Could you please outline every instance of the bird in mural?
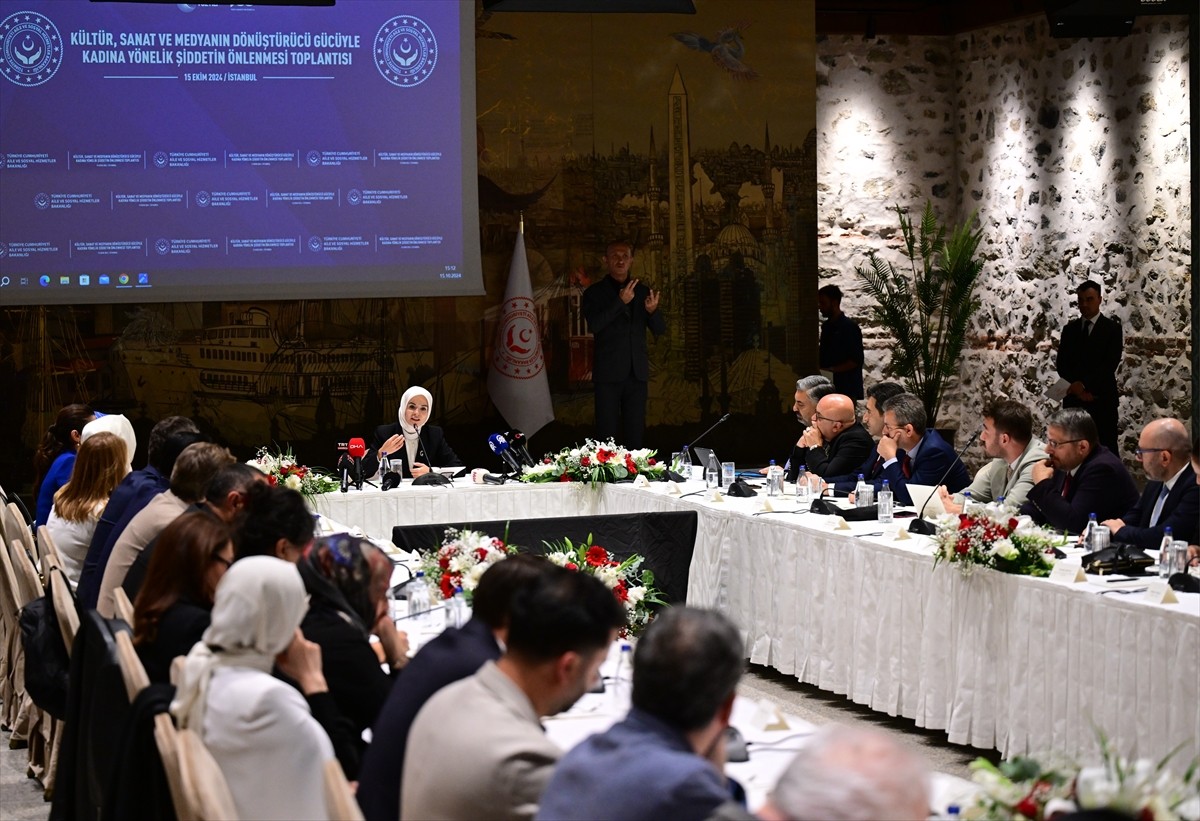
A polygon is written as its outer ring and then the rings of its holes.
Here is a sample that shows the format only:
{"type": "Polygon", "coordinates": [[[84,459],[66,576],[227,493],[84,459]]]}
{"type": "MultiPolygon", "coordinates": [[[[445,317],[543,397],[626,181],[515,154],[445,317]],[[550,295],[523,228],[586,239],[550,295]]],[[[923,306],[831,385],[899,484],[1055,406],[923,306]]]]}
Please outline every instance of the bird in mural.
{"type": "Polygon", "coordinates": [[[673,38],[690,49],[709,53],[714,63],[729,72],[735,79],[748,80],[759,76],[755,70],[743,62],[745,47],[742,37],[742,30],[747,26],[739,25],[721,29],[711,41],[700,35],[690,32],[677,32],[672,34],[673,38]]]}

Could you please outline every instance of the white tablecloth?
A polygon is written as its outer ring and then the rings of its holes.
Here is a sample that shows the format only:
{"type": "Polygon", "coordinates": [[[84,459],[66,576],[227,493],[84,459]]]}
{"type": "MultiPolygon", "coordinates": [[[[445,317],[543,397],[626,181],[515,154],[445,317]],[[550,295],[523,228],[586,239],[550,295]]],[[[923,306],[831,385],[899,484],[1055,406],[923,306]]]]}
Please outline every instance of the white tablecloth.
{"type": "Polygon", "coordinates": [[[712,502],[703,495],[679,498],[660,483],[647,488],[560,484],[436,487],[330,494],[316,502],[318,511],[387,539],[393,525],[688,509],[701,513],[687,596],[689,604],[714,607],[729,615],[744,632],[748,658],[880,712],[914,720],[918,726],[945,731],[950,742],[1000,750],[1005,756],[1051,751],[1084,758],[1095,757],[1094,725],[1111,736],[1121,751],[1158,759],[1182,744],[1175,763],[1180,770],[1200,751],[1200,594],[1179,594],[1179,605],[1144,603],[1140,595],[1098,594],[1092,584],[1068,585],[982,570],[964,578],[955,566],[933,568],[931,542],[920,537],[905,541],[862,535],[883,529],[875,522],[853,524],[851,531],[833,531],[830,517],[784,513],[759,514],[763,497],[712,502]]]}

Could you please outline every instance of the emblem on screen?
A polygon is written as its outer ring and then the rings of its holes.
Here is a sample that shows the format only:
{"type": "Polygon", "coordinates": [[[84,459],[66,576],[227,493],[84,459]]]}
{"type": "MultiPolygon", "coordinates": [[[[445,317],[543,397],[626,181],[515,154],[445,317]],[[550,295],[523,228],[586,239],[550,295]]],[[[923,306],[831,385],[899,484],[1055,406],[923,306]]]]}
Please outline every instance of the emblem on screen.
{"type": "Polygon", "coordinates": [[[62,62],[62,38],[54,23],[44,15],[31,11],[17,11],[0,21],[0,71],[10,82],[23,87],[34,87],[43,84],[54,76],[62,62]]]}
{"type": "Polygon", "coordinates": [[[420,18],[410,15],[401,15],[390,19],[381,27],[375,39],[374,50],[376,66],[385,79],[398,87],[409,87],[418,85],[428,78],[436,66],[438,51],[437,41],[429,26],[420,18]]]}
{"type": "Polygon", "coordinates": [[[317,252],[322,250],[323,244],[322,238],[318,236],[311,236],[308,241],[308,245],[311,251],[317,252]]]}
{"type": "Polygon", "coordinates": [[[207,207],[210,203],[210,194],[206,191],[198,191],[195,196],[195,202],[197,206],[202,208],[207,207]]]}
{"type": "Polygon", "coordinates": [[[43,192],[40,192],[34,196],[34,206],[39,210],[45,210],[50,207],[51,201],[49,195],[43,192]]]}
{"type": "Polygon", "coordinates": [[[168,163],[168,155],[163,151],[157,151],[153,156],[154,165],[159,168],[165,168],[168,163]]]}
{"type": "Polygon", "coordinates": [[[162,238],[158,238],[155,243],[155,251],[160,255],[167,255],[171,248],[169,240],[162,238]]]}

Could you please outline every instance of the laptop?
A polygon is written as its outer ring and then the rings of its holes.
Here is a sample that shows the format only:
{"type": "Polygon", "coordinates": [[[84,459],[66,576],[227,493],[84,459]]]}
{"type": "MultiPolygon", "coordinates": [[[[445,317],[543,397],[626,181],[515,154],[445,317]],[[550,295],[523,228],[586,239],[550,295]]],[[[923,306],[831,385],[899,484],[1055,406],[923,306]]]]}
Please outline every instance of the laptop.
{"type": "Polygon", "coordinates": [[[936,486],[931,486],[907,483],[907,488],[912,499],[914,509],[919,512],[924,506],[924,516],[929,517],[939,516],[946,513],[936,486]]]}
{"type": "MultiPolygon", "coordinates": [[[[693,446],[692,450],[698,463],[702,466],[707,467],[711,458],[715,456],[715,452],[711,449],[697,446],[693,446]]],[[[719,466],[720,462],[718,457],[717,463],[719,466]]]]}

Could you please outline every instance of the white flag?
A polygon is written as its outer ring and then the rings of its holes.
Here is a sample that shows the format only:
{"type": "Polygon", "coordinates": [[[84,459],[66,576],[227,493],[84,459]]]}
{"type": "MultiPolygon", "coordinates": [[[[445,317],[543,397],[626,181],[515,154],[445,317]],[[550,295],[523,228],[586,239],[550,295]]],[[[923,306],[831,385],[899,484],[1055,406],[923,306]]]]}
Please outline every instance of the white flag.
{"type": "Polygon", "coordinates": [[[552,420],[554,415],[532,291],[522,227],[516,241],[496,335],[488,383],[490,397],[508,424],[530,437],[552,420]]]}

